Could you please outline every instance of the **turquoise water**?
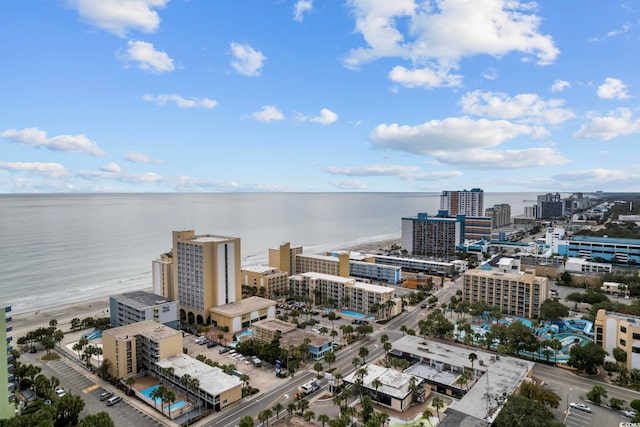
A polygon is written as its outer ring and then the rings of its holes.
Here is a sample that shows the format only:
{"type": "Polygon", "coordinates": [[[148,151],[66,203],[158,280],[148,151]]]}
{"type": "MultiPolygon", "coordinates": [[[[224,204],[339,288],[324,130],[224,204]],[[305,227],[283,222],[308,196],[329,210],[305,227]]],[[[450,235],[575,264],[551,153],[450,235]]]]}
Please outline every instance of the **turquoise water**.
{"type": "Polygon", "coordinates": [[[98,330],[91,333],[85,335],[84,337],[88,340],[90,341],[102,337],[102,332],[98,330]]]}
{"type": "MultiPolygon", "coordinates": [[[[155,390],[160,387],[159,385],[155,385],[140,391],[140,393],[147,397],[149,399],[153,401],[154,399],[151,398],[151,394],[155,390]]],[[[172,411],[183,407],[187,405],[186,401],[181,400],[176,402],[175,402],[170,406],[170,410],[172,411]]],[[[160,398],[156,398],[155,400],[155,404],[162,404],[162,402],[160,398]]]]}
{"type": "Polygon", "coordinates": [[[367,317],[363,314],[351,311],[345,310],[344,309],[341,313],[347,316],[360,318],[364,318],[367,317]]]}

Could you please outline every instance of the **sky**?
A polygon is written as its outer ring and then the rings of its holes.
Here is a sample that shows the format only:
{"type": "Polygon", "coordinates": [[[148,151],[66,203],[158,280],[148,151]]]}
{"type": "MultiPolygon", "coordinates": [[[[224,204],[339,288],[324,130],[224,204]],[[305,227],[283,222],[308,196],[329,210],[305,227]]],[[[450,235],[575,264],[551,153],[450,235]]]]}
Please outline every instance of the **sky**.
{"type": "Polygon", "coordinates": [[[503,0],[33,0],[4,2],[0,24],[0,193],[349,191],[408,192],[455,190],[477,187],[490,192],[558,191],[638,191],[640,187],[640,105],[640,0],[525,1],[503,0]]]}

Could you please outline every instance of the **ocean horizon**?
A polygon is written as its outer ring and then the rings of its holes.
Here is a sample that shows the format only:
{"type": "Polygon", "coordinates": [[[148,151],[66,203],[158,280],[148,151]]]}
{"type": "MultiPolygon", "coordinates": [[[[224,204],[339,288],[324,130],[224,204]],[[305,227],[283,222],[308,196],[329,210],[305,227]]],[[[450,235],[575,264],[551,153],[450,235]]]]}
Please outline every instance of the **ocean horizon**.
{"type": "MultiPolygon", "coordinates": [[[[0,266],[2,305],[10,305],[16,314],[59,305],[84,301],[135,290],[151,289],[151,261],[171,249],[172,231],[193,229],[197,234],[213,234],[241,237],[242,266],[265,264],[268,258],[268,249],[285,242],[304,246],[305,253],[320,253],[365,243],[400,238],[401,217],[414,216],[419,212],[438,213],[440,192],[427,193],[132,193],[110,194],[0,194],[0,255],[4,261],[0,266]]],[[[520,216],[538,193],[485,193],[484,208],[501,203],[511,204],[512,216],[520,216]]]]}

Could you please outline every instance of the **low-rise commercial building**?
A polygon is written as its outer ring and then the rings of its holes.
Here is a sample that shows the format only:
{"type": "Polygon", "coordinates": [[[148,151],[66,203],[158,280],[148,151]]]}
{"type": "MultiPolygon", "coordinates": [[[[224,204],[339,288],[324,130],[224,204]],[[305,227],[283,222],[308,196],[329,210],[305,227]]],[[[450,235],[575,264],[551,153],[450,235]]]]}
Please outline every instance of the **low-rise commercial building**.
{"type": "Polygon", "coordinates": [[[307,341],[307,346],[310,357],[315,360],[319,360],[323,358],[325,353],[333,351],[333,338],[316,333],[299,329],[293,324],[277,319],[267,319],[257,322],[252,325],[254,331],[253,337],[270,343],[276,336],[280,336],[280,347],[285,349],[294,348],[307,341]]]}
{"type": "Polygon", "coordinates": [[[233,332],[237,332],[248,327],[254,322],[268,318],[275,318],[276,302],[272,300],[256,296],[253,296],[233,303],[220,306],[210,309],[210,315],[212,324],[217,327],[223,329],[233,332]]]}
{"type": "Polygon", "coordinates": [[[613,269],[612,264],[608,263],[593,262],[583,258],[571,257],[567,259],[564,267],[566,271],[573,273],[594,273],[598,274],[605,273],[611,273],[613,269]]]}
{"type": "MultiPolygon", "coordinates": [[[[380,366],[375,364],[366,364],[360,368],[366,370],[366,374],[362,378],[362,382],[361,386],[364,394],[368,395],[378,404],[399,412],[404,412],[410,407],[413,401],[422,402],[429,393],[429,386],[425,386],[425,381],[423,378],[380,366]],[[414,383],[416,392],[412,393],[412,382],[414,383]]],[[[361,378],[357,370],[344,378],[344,382],[353,385],[361,378]]]]}
{"type": "Polygon", "coordinates": [[[596,259],[619,264],[627,264],[640,265],[640,239],[629,239],[602,237],[580,236],[574,236],[569,240],[565,240],[559,243],[558,252],[559,256],[578,257],[592,260],[596,259]]]}
{"type": "Polygon", "coordinates": [[[178,302],[155,294],[143,291],[134,291],[110,297],[110,324],[115,327],[122,326],[147,320],[153,320],[175,329],[179,329],[178,308],[178,302]]]}
{"type": "Polygon", "coordinates": [[[408,359],[412,364],[404,373],[422,378],[436,391],[450,395],[462,395],[461,400],[455,400],[446,410],[447,417],[438,425],[447,427],[491,425],[501,410],[508,396],[519,392],[523,382],[530,380],[535,363],[507,356],[499,356],[476,349],[433,341],[416,336],[406,335],[393,343],[390,356],[408,359]],[[464,371],[470,371],[473,375],[472,381],[464,385],[459,380],[464,371]],[[472,361],[469,357],[472,352],[478,360],[472,361]]]}
{"type": "Polygon", "coordinates": [[[458,270],[460,264],[456,264],[455,262],[442,262],[430,260],[415,259],[411,258],[379,255],[374,255],[374,263],[379,264],[401,267],[402,271],[420,273],[450,277],[454,275],[458,270]]]}

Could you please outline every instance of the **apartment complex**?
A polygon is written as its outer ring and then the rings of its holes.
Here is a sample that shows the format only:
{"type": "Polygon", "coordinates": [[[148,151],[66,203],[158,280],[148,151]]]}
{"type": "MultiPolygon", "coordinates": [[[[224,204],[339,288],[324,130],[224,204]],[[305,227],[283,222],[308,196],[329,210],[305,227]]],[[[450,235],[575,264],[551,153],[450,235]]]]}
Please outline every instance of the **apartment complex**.
{"type": "Polygon", "coordinates": [[[349,265],[349,252],[336,252],[336,256],[324,255],[304,254],[302,246],[291,247],[290,243],[285,243],[276,248],[269,248],[269,266],[288,273],[292,275],[310,272],[314,272],[345,277],[349,277],[350,266],[349,265]]]}
{"type": "Polygon", "coordinates": [[[175,329],[179,329],[178,310],[178,303],[174,301],[155,294],[143,291],[136,291],[110,297],[110,324],[115,327],[122,326],[146,320],[153,320],[160,323],[175,329]]]}
{"type": "Polygon", "coordinates": [[[463,221],[463,239],[468,240],[481,240],[490,241],[491,239],[492,225],[493,221],[491,217],[486,217],[466,216],[463,221]]]}
{"type": "Polygon", "coordinates": [[[628,370],[635,369],[640,369],[640,316],[611,312],[601,309],[597,312],[594,324],[594,339],[595,343],[601,345],[608,354],[612,354],[614,348],[619,348],[623,350],[627,353],[627,358],[625,366],[628,370]]]}
{"type": "Polygon", "coordinates": [[[144,321],[114,328],[103,331],[103,358],[110,361],[109,374],[116,378],[126,379],[137,375],[145,370],[150,369],[153,364],[161,360],[183,352],[182,332],[165,326],[152,320],[144,321]]]}
{"type": "Polygon", "coordinates": [[[454,262],[445,262],[415,259],[403,257],[397,257],[382,255],[374,255],[374,261],[376,264],[380,264],[399,267],[404,271],[419,273],[431,274],[441,276],[451,277],[455,272],[461,272],[462,264],[454,262]]]}
{"type": "Polygon", "coordinates": [[[389,318],[401,313],[401,300],[395,297],[395,289],[388,287],[357,282],[356,279],[311,272],[290,277],[291,292],[295,295],[312,299],[315,305],[323,304],[331,301],[337,306],[342,306],[362,314],[373,314],[378,318],[389,318]]]}
{"type": "Polygon", "coordinates": [[[13,405],[14,395],[14,377],[13,356],[11,353],[12,348],[10,345],[12,338],[9,334],[13,328],[8,325],[11,321],[10,313],[12,308],[8,306],[6,307],[0,307],[1,312],[0,317],[0,419],[7,419],[13,417],[15,413],[15,406],[13,405]]]}
{"type": "Polygon", "coordinates": [[[448,216],[448,212],[441,210],[436,217],[430,217],[425,213],[420,213],[415,217],[408,217],[402,218],[401,241],[401,245],[402,249],[413,255],[426,256],[424,255],[434,256],[442,258],[449,258],[454,256],[456,252],[456,248],[464,243],[464,215],[459,215],[454,218],[448,216]]]}
{"type": "Polygon", "coordinates": [[[511,224],[511,206],[508,204],[497,204],[492,207],[485,210],[484,216],[492,218],[492,228],[499,228],[507,226],[511,224]]]}
{"type": "Polygon", "coordinates": [[[443,191],[440,197],[440,210],[445,210],[449,212],[453,215],[457,215],[474,216],[478,217],[484,215],[484,193],[482,189],[474,188],[470,190],[452,191],[443,191]]]}
{"type": "Polygon", "coordinates": [[[281,271],[274,267],[257,265],[241,268],[242,286],[246,294],[253,296],[259,296],[274,299],[282,298],[288,294],[289,286],[288,280],[289,274],[285,271],[281,271]]]}
{"type": "Polygon", "coordinates": [[[626,264],[628,263],[638,265],[640,264],[640,239],[632,239],[601,237],[580,236],[574,236],[569,240],[565,240],[558,243],[558,254],[561,256],[578,257],[588,259],[601,259],[609,262],[626,264]]]}
{"type": "Polygon", "coordinates": [[[240,264],[241,260],[240,239],[235,237],[211,235],[210,234],[198,235],[192,230],[173,231],[173,247],[171,252],[161,255],[159,259],[153,261],[153,281],[156,292],[162,291],[161,295],[180,302],[180,320],[198,324],[210,324],[209,309],[215,307],[241,300],[241,283],[240,264]]]}
{"type": "Polygon", "coordinates": [[[549,298],[549,285],[547,277],[537,277],[534,270],[527,270],[523,272],[506,272],[495,270],[472,269],[463,274],[463,299],[469,303],[483,302],[492,307],[498,307],[503,313],[528,318],[537,318],[542,303],[549,298]]]}

